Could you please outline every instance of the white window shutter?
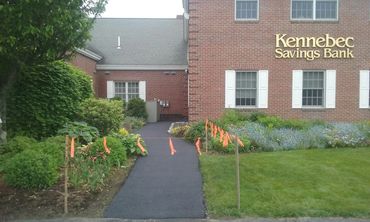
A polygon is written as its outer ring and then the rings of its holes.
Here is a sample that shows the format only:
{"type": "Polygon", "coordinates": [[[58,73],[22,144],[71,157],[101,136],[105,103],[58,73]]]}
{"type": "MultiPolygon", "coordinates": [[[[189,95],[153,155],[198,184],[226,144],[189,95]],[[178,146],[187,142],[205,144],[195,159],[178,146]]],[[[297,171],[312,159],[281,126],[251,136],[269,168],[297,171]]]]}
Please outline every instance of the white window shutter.
{"type": "Polygon", "coordinates": [[[268,70],[260,70],[258,74],[258,96],[257,101],[258,99],[258,108],[268,108],[268,72],[269,74],[268,70]]]}
{"type": "Polygon", "coordinates": [[[336,106],[336,70],[327,70],[326,73],[326,79],[325,83],[326,83],[325,91],[326,95],[325,100],[325,107],[329,109],[334,109],[336,106]]]}
{"type": "Polygon", "coordinates": [[[360,101],[359,108],[363,109],[367,109],[370,108],[369,100],[370,82],[369,84],[370,79],[370,75],[369,70],[361,70],[360,73],[360,101]]]}
{"type": "Polygon", "coordinates": [[[107,81],[107,98],[109,99],[114,98],[115,94],[115,86],[114,81],[107,81]]]}
{"type": "Polygon", "coordinates": [[[235,70],[226,70],[225,73],[225,108],[235,108],[236,98],[236,74],[235,70]]]}
{"type": "Polygon", "coordinates": [[[302,108],[302,99],[303,81],[303,70],[293,70],[292,77],[292,108],[298,109],[302,108]]]}
{"type": "Polygon", "coordinates": [[[146,101],[146,81],[139,81],[139,96],[142,100],[146,101]]]}

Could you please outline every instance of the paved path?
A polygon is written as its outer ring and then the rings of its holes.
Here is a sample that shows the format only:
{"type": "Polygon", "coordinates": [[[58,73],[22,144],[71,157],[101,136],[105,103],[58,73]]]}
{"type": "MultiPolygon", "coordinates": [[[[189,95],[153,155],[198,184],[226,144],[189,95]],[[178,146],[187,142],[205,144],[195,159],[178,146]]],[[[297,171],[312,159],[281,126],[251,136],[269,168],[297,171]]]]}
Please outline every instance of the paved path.
{"type": "Polygon", "coordinates": [[[104,216],[108,218],[149,219],[184,218],[205,218],[205,208],[203,202],[202,181],[199,169],[198,159],[193,146],[180,139],[172,138],[177,153],[174,157],[170,155],[168,140],[169,134],[167,133],[170,123],[166,122],[160,122],[146,125],[140,132],[148,148],[149,155],[144,158],[139,158],[124,185],[116,196],[111,204],[106,210],[104,216]]]}

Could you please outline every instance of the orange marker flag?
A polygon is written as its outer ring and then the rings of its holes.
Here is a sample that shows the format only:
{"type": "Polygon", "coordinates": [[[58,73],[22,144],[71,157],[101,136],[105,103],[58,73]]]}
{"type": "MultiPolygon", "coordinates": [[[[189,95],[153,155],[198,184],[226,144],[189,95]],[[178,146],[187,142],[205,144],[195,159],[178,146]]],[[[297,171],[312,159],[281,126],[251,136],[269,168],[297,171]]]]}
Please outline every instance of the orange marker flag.
{"type": "Polygon", "coordinates": [[[224,136],[223,141],[223,146],[225,149],[228,145],[230,138],[228,133],[227,132],[224,136]]]}
{"type": "Polygon", "coordinates": [[[210,131],[212,138],[213,136],[213,131],[214,131],[213,127],[213,123],[211,122],[210,121],[209,125],[211,132],[210,131]]]}
{"type": "Polygon", "coordinates": [[[238,138],[240,137],[236,137],[237,141],[237,142],[241,147],[245,147],[244,146],[243,142],[238,138]]]}
{"type": "Polygon", "coordinates": [[[173,144],[171,137],[169,137],[169,143],[170,151],[172,156],[175,155],[176,151],[173,144]]]}
{"type": "Polygon", "coordinates": [[[137,141],[137,145],[141,150],[142,154],[145,154],[146,152],[145,148],[144,148],[140,142],[140,138],[138,136],[137,141]]]}
{"type": "Polygon", "coordinates": [[[103,142],[104,148],[106,153],[110,154],[110,150],[107,146],[107,142],[106,137],[103,138],[103,142]]]}
{"type": "Polygon", "coordinates": [[[224,134],[224,132],[221,128],[220,133],[220,142],[224,141],[223,140],[224,134]]]}
{"type": "Polygon", "coordinates": [[[214,126],[214,138],[218,137],[217,136],[218,128],[215,124],[214,126]]]}
{"type": "Polygon", "coordinates": [[[199,155],[203,155],[201,153],[201,146],[200,148],[201,144],[201,139],[199,136],[195,144],[196,146],[197,151],[199,155]]]}
{"type": "Polygon", "coordinates": [[[76,138],[72,137],[71,144],[71,149],[70,154],[71,158],[74,158],[75,148],[75,139],[76,138]]]}

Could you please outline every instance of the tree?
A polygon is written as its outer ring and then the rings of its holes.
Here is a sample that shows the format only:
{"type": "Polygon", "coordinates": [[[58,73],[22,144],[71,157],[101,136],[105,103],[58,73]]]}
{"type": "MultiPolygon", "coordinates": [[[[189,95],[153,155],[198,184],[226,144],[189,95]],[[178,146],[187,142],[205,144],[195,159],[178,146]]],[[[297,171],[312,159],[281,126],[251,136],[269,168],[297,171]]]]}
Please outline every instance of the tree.
{"type": "Polygon", "coordinates": [[[89,32],[93,25],[94,20],[98,15],[104,11],[107,0],[0,0],[0,94],[0,107],[1,105],[0,113],[4,114],[5,100],[5,91],[12,83],[23,66],[30,66],[54,61],[67,58],[75,49],[84,47],[85,43],[89,38],[89,32]]]}

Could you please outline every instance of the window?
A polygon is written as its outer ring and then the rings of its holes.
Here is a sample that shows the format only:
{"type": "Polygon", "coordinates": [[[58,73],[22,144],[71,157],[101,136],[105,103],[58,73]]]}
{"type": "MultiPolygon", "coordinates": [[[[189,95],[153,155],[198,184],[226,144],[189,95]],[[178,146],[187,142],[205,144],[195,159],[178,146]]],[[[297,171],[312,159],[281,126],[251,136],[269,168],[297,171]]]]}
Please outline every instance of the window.
{"type": "Polygon", "coordinates": [[[370,107],[370,71],[368,70],[360,70],[360,95],[360,109],[369,109],[370,107]]]}
{"type": "Polygon", "coordinates": [[[257,72],[236,72],[236,106],[256,106],[257,102],[257,72]]]}
{"type": "Polygon", "coordinates": [[[292,0],[291,9],[291,18],[294,20],[337,20],[338,18],[338,0],[292,0]]]}
{"type": "Polygon", "coordinates": [[[259,5],[259,0],[236,0],[235,7],[236,14],[235,16],[236,20],[258,20],[259,14],[259,8],[258,3],[259,5]]]}
{"type": "Polygon", "coordinates": [[[134,98],[139,98],[139,83],[137,82],[114,82],[115,89],[114,90],[114,97],[119,97],[123,99],[121,100],[128,101],[134,98]]]}
{"type": "Polygon", "coordinates": [[[324,71],[304,71],[303,74],[303,80],[302,101],[302,106],[323,106],[324,104],[324,80],[325,76],[324,71]]]}

